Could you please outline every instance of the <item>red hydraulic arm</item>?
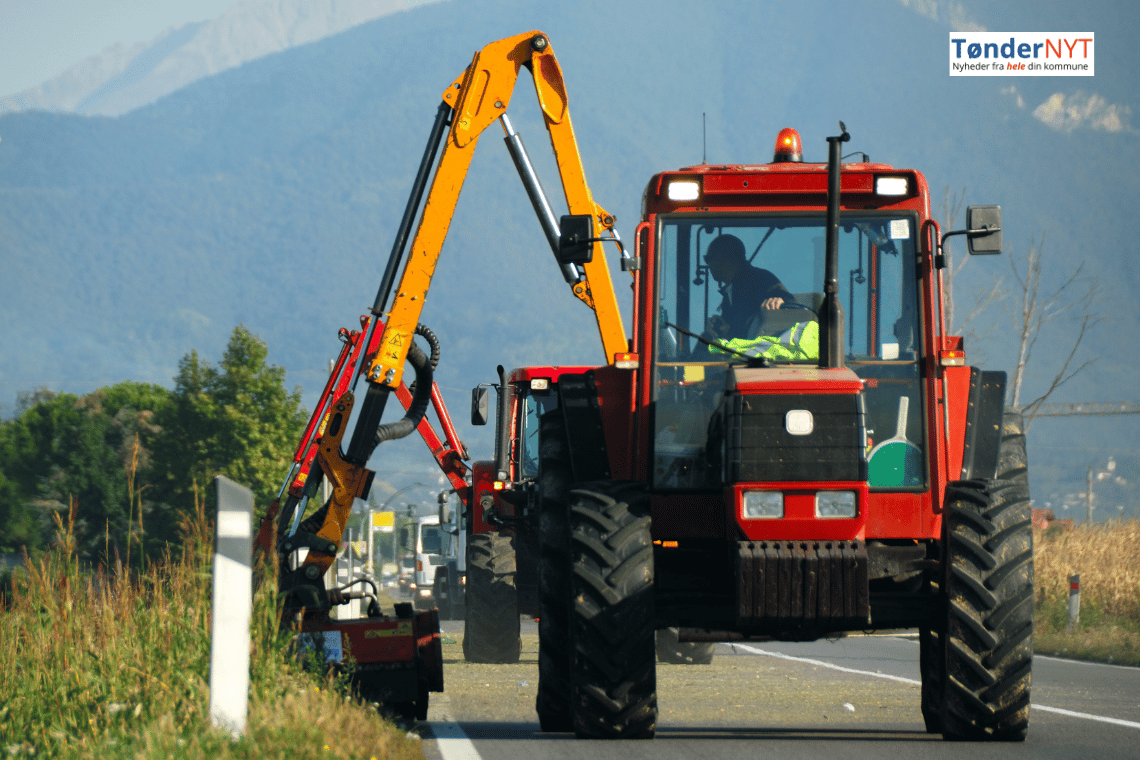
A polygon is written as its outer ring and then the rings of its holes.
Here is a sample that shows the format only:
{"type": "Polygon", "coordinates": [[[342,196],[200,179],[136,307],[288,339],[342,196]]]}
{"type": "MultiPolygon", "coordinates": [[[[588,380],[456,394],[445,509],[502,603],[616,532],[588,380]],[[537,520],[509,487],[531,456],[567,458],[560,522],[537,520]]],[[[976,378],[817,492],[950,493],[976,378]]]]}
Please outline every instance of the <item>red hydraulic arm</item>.
{"type": "MultiPolygon", "coordinates": [[[[310,474],[331,416],[334,401],[342,398],[347,391],[359,361],[370,317],[361,316],[361,331],[350,331],[342,327],[338,333],[343,345],[312,415],[307,424],[293,458],[293,463],[276,499],[272,502],[261,525],[255,544],[258,551],[270,554],[274,548],[274,525],[279,525],[277,535],[282,538],[289,530],[288,522],[296,515],[297,508],[307,501],[307,483],[314,492],[319,484],[319,478],[310,483],[310,474]],[[278,518],[283,498],[285,509],[279,523],[278,518]]],[[[442,440],[426,415],[419,422],[416,428],[443,473],[457,492],[461,494],[465,492],[469,454],[460,440],[438,386],[433,382],[431,392],[431,403],[443,433],[442,440]]],[[[406,411],[412,403],[412,394],[402,382],[395,395],[406,411]]],[[[379,332],[376,332],[369,353],[374,352],[379,332]]]]}

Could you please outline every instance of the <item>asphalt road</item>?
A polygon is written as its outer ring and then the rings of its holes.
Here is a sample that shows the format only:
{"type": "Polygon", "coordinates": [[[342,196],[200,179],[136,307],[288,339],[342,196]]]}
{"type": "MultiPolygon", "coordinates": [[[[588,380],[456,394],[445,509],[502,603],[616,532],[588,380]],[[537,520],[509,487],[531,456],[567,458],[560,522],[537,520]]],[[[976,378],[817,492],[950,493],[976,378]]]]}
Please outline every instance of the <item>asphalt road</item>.
{"type": "Polygon", "coordinates": [[[420,725],[428,760],[544,760],[588,758],[737,760],[742,757],[775,756],[785,760],[800,758],[882,758],[888,753],[913,758],[1140,758],[1140,669],[1072,662],[1046,657],[1035,658],[1029,738],[1020,744],[953,743],[925,733],[919,709],[918,639],[905,636],[862,636],[805,644],[719,644],[713,664],[706,666],[658,665],[659,718],[656,739],[649,741],[607,742],[576,740],[572,734],[541,734],[534,709],[537,680],[537,633],[535,623],[524,619],[522,662],[511,665],[475,665],[462,660],[462,622],[444,622],[445,694],[432,694],[427,723],[420,725]]]}

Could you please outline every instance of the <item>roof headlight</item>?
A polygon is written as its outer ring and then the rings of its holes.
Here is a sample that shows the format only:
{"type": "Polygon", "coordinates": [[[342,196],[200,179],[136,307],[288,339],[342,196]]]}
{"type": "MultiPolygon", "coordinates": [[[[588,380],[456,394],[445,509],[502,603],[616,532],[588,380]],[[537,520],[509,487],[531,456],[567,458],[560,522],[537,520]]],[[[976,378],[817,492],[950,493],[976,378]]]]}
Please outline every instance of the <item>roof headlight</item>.
{"type": "Polygon", "coordinates": [[[531,390],[544,391],[549,389],[549,378],[531,378],[530,385],[531,390]]]}
{"type": "Polygon", "coordinates": [[[896,176],[882,176],[876,177],[875,184],[875,191],[877,195],[892,196],[904,196],[908,194],[908,181],[906,177],[896,176]]]}
{"type": "Polygon", "coordinates": [[[679,202],[692,201],[696,200],[699,196],[700,192],[700,187],[698,182],[691,180],[676,180],[667,184],[667,198],[671,201],[679,202]]]}

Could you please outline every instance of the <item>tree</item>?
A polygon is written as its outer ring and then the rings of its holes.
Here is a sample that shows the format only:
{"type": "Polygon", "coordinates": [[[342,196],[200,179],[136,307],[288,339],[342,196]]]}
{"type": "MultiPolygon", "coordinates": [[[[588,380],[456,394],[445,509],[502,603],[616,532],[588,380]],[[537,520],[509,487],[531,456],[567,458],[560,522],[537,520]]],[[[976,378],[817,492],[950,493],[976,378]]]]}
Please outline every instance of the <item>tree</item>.
{"type": "Polygon", "coordinates": [[[1017,361],[1011,384],[1011,404],[1023,410],[1027,431],[1040,407],[1055,391],[1093,363],[1092,358],[1073,366],[1083,340],[1100,320],[1093,306],[1098,301],[1099,289],[1096,280],[1083,276],[1083,262],[1051,292],[1045,294],[1042,289],[1044,234],[1039,243],[1032,240],[1023,260],[1011,256],[1010,265],[1020,289],[1020,303],[1011,308],[1011,316],[1018,329],[1018,346],[1017,361]],[[1022,392],[1030,361],[1044,326],[1062,318],[1071,318],[1075,324],[1075,334],[1063,342],[1069,345],[1068,351],[1052,351],[1054,356],[1065,355],[1060,367],[1038,396],[1027,403],[1023,403],[1022,392]]]}
{"type": "Polygon", "coordinates": [[[164,513],[164,538],[172,539],[179,515],[192,511],[196,499],[212,499],[209,486],[217,475],[223,475],[252,489],[258,509],[263,510],[275,496],[308,416],[301,407],[299,387],[289,394],[284,387],[284,368],[266,363],[268,351],[264,343],[241,324],[235,328],[220,364],[216,367],[202,361],[194,350],[180,361],[172,403],[160,423],[165,432],[156,453],[156,486],[164,513]]]}
{"type": "Polygon", "coordinates": [[[236,327],[218,368],[201,361],[194,350],[181,360],[173,391],[154,385],[126,382],[82,396],[41,391],[22,396],[17,418],[0,424],[0,551],[43,548],[53,538],[52,512],[65,510],[74,500],[77,506],[76,539],[81,559],[92,563],[141,558],[145,554],[152,557],[180,539],[179,518],[195,508],[196,499],[209,502],[212,478],[221,473],[251,488],[261,509],[274,497],[307,417],[300,407],[300,391],[285,392],[283,368],[267,365],[266,345],[242,326],[236,327]]]}
{"type": "Polygon", "coordinates": [[[169,390],[154,385],[126,382],[79,396],[42,390],[21,396],[18,416],[0,426],[0,549],[11,550],[21,546],[33,550],[44,547],[52,536],[51,512],[66,510],[73,500],[77,506],[75,537],[81,557],[89,561],[107,560],[111,546],[128,552],[135,522],[132,516],[133,492],[131,484],[148,467],[152,443],[159,430],[152,422],[156,413],[169,401],[169,390]]]}

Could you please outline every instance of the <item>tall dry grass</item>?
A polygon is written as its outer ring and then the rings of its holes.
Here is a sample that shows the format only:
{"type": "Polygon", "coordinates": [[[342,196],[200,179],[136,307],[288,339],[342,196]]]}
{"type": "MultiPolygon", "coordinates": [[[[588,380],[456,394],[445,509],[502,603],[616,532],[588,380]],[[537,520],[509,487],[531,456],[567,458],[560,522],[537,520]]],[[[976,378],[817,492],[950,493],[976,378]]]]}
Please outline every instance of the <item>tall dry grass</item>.
{"type": "Polygon", "coordinates": [[[92,571],[81,567],[75,556],[74,503],[67,521],[57,519],[59,538],[54,548],[15,575],[6,608],[0,611],[0,756],[80,758],[400,758],[422,758],[421,746],[371,709],[348,698],[338,685],[300,667],[280,629],[272,579],[258,584],[251,630],[250,707],[246,733],[238,742],[211,726],[208,713],[212,528],[201,512],[184,523],[185,548],[134,576],[120,564],[92,571]]]}
{"type": "Polygon", "coordinates": [[[1036,530],[1034,554],[1036,602],[1038,609],[1067,608],[1071,575],[1080,574],[1081,609],[1095,610],[1101,614],[1140,624],[1140,520],[1126,520],[1104,524],[1080,525],[1067,530],[1060,526],[1044,531],[1036,530]]]}

